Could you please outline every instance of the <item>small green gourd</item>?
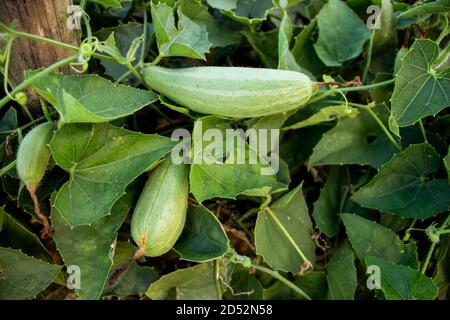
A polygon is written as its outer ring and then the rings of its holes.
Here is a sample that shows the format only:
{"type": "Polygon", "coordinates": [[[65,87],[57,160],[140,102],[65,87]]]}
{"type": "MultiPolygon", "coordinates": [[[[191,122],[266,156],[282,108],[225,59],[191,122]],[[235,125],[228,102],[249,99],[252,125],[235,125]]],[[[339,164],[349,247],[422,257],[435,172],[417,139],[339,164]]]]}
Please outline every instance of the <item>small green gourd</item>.
{"type": "Polygon", "coordinates": [[[37,215],[42,221],[44,228],[41,232],[41,238],[49,238],[53,232],[45,215],[41,213],[39,203],[36,194],[39,185],[44,175],[51,156],[50,150],[48,146],[53,136],[54,127],[53,123],[44,123],[32,129],[22,140],[19,146],[17,154],[16,165],[17,172],[20,178],[25,184],[26,187],[29,192],[34,204],[34,210],[37,215]]]}
{"type": "Polygon", "coordinates": [[[131,225],[131,233],[134,240],[139,245],[139,255],[143,255],[151,257],[159,256],[169,251],[173,246],[179,237],[183,229],[185,223],[188,203],[188,173],[187,166],[183,164],[174,164],[170,158],[165,160],[152,171],[146,184],[140,196],[133,214],[131,225]]]}

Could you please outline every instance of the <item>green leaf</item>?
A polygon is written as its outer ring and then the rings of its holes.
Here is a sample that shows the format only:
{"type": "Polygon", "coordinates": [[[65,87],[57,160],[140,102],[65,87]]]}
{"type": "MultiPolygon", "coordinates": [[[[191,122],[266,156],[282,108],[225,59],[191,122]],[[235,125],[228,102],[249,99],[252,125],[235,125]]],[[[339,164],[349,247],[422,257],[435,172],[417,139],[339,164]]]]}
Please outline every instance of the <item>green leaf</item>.
{"type": "Polygon", "coordinates": [[[18,125],[17,118],[17,111],[13,108],[12,107],[8,109],[8,110],[4,115],[0,122],[0,143],[4,141],[9,134],[11,132],[7,132],[16,129],[18,125]]]}
{"type": "Polygon", "coordinates": [[[330,0],[321,10],[318,16],[319,35],[318,40],[314,47],[321,60],[328,66],[336,67],[341,66],[344,62],[357,57],[361,54],[364,44],[370,37],[370,33],[367,27],[359,18],[345,3],[340,0],[330,0]]]}
{"type": "MultiPolygon", "coordinates": [[[[252,27],[257,24],[260,23],[266,19],[269,11],[274,7],[272,0],[237,0],[236,9],[222,10],[222,13],[226,16],[242,24],[252,27]]],[[[233,1],[231,5],[235,5],[233,1]]]]}
{"type": "MultiPolygon", "coordinates": [[[[147,290],[150,284],[156,281],[159,277],[157,273],[151,267],[138,265],[136,261],[130,265],[128,269],[123,272],[117,280],[116,284],[112,287],[110,291],[106,290],[103,295],[123,297],[137,294],[140,295],[144,294],[147,290]]],[[[117,242],[114,254],[114,262],[110,270],[109,279],[118,268],[123,267],[135,253],[138,248],[129,242],[117,242]]]]}
{"type": "MultiPolygon", "coordinates": [[[[116,85],[106,79],[93,75],[67,76],[60,74],[49,74],[41,78],[33,83],[33,89],[51,103],[59,113],[60,117],[60,123],[105,122],[123,117],[132,114],[137,111],[157,100],[157,96],[153,92],[146,90],[142,90],[122,85],[116,85]]],[[[34,73],[26,73],[29,75],[34,73]]]]}
{"type": "Polygon", "coordinates": [[[282,19],[279,31],[278,40],[278,69],[296,71],[301,72],[307,74],[311,78],[315,78],[309,71],[302,68],[298,65],[290,49],[290,44],[292,36],[293,30],[293,24],[289,16],[286,11],[282,19]]]}
{"type": "Polygon", "coordinates": [[[436,0],[436,1],[424,3],[420,2],[416,5],[411,7],[407,10],[399,15],[398,18],[409,18],[422,15],[431,14],[444,14],[450,10],[450,0],[436,0]]]}
{"type": "Polygon", "coordinates": [[[98,51],[106,53],[116,60],[119,64],[124,64],[126,60],[125,58],[117,47],[116,44],[115,38],[114,31],[109,34],[109,35],[105,41],[99,43],[98,46],[98,51]]]}
{"type": "Polygon", "coordinates": [[[181,300],[214,300],[219,298],[217,295],[216,288],[214,264],[211,262],[210,262],[197,265],[193,267],[178,270],[163,276],[158,280],[150,285],[146,293],[152,300],[160,300],[165,299],[171,290],[174,289],[174,299],[181,300]]]}
{"type": "Polygon", "coordinates": [[[66,223],[63,217],[54,207],[51,214],[52,225],[55,230],[54,239],[59,252],[64,260],[66,266],[77,265],[80,269],[80,289],[76,290],[81,299],[98,299],[102,292],[113,262],[112,257],[114,253],[114,246],[116,239],[118,230],[122,224],[133,203],[133,194],[127,193],[118,200],[111,210],[111,215],[97,220],[88,226],[82,226],[72,227],[66,223]]]}
{"type": "MultiPolygon", "coordinates": [[[[94,34],[101,40],[110,39],[107,37],[112,37],[113,40],[118,52],[115,52],[123,58],[126,57],[128,51],[132,45],[134,40],[142,35],[144,30],[143,24],[132,22],[129,23],[110,28],[103,28],[94,34]]],[[[115,80],[119,79],[123,75],[129,71],[128,67],[113,61],[101,59],[101,63],[105,69],[105,73],[110,76],[115,80]]],[[[136,56],[139,58],[143,49],[146,54],[148,52],[150,45],[150,40],[153,33],[153,29],[151,24],[147,24],[147,37],[144,45],[141,43],[136,51],[136,56]]],[[[136,65],[139,61],[139,59],[135,59],[132,63],[132,65],[136,65]]],[[[133,75],[128,78],[134,77],[133,75]]]]}
{"type": "Polygon", "coordinates": [[[323,134],[332,127],[328,124],[315,126],[307,127],[301,129],[288,131],[283,135],[280,146],[280,154],[282,159],[288,163],[290,169],[293,169],[300,165],[304,164],[306,160],[310,157],[315,146],[320,140],[323,134]],[[301,148],[297,147],[301,144],[301,148]]]}
{"type": "Polygon", "coordinates": [[[295,37],[295,42],[293,47],[291,51],[297,63],[300,67],[309,71],[316,76],[320,76],[324,72],[326,67],[319,58],[314,48],[312,39],[312,35],[316,28],[317,24],[317,19],[313,19],[307,26],[303,28],[301,32],[295,37]]]}
{"type": "Polygon", "coordinates": [[[33,258],[24,254],[20,251],[7,248],[0,247],[0,300],[17,300],[32,299],[49,285],[55,277],[60,272],[61,267],[56,265],[50,264],[39,259],[33,258]]]}
{"type": "Polygon", "coordinates": [[[219,9],[222,10],[229,10],[236,9],[238,0],[206,0],[207,3],[213,8],[219,9]]]}
{"type": "Polygon", "coordinates": [[[372,221],[353,214],[346,214],[341,214],[341,218],[344,224],[349,240],[359,259],[363,260],[368,256],[375,256],[384,259],[393,263],[409,266],[413,268],[418,268],[417,254],[415,244],[402,244],[397,235],[392,231],[372,221]]]}
{"type": "Polygon", "coordinates": [[[381,289],[387,300],[434,300],[438,294],[438,289],[431,279],[422,274],[418,271],[407,266],[395,264],[380,258],[372,256],[366,256],[365,261],[367,266],[372,265],[379,266],[381,273],[380,277],[381,283],[381,289]]]}
{"type": "Polygon", "coordinates": [[[440,165],[440,160],[439,156],[431,145],[424,143],[410,146],[400,153],[395,155],[389,162],[385,164],[373,179],[354,194],[352,199],[364,207],[372,208],[400,215],[404,217],[410,217],[424,220],[425,219],[447,210],[450,204],[450,185],[443,179],[438,179],[428,180],[427,176],[437,171],[440,165]]]}
{"type": "Polygon", "coordinates": [[[195,124],[193,132],[193,162],[190,172],[190,188],[192,193],[199,202],[215,197],[219,197],[233,199],[240,194],[263,197],[268,195],[272,192],[281,190],[286,187],[284,183],[278,182],[276,174],[264,175],[261,173],[271,173],[273,170],[268,163],[258,155],[256,150],[252,149],[247,143],[235,143],[242,140],[235,138],[226,138],[226,129],[231,129],[225,121],[212,116],[208,116],[200,119],[195,124]],[[227,146],[227,142],[234,141],[234,147],[226,148],[229,153],[226,161],[219,161],[227,154],[222,151],[212,154],[206,150],[210,143],[203,141],[205,131],[209,129],[215,129],[220,131],[221,135],[218,139],[223,138],[223,147],[227,146]],[[245,155],[244,163],[239,162],[239,155],[245,155]],[[257,159],[255,164],[250,163],[250,159],[257,159]]]}
{"type": "Polygon", "coordinates": [[[216,259],[221,257],[230,250],[228,238],[219,220],[205,207],[201,205],[196,206],[190,205],[188,211],[186,221],[183,231],[174,248],[180,255],[182,259],[197,262],[204,262],[216,259]]]}
{"type": "MultiPolygon", "coordinates": [[[[354,164],[369,165],[375,168],[379,168],[384,163],[389,160],[397,149],[391,143],[377,123],[367,111],[362,111],[357,117],[351,118],[345,118],[339,121],[337,125],[332,129],[325,133],[321,139],[314,148],[313,152],[309,160],[309,165],[314,166],[320,165],[345,164],[354,164]]],[[[387,124],[388,115],[387,110],[382,107],[380,107],[373,110],[384,123],[387,124]]]]}
{"type": "Polygon", "coordinates": [[[333,254],[332,258],[326,266],[326,272],[328,287],[328,300],[353,300],[358,283],[357,282],[357,276],[355,264],[355,258],[352,249],[347,241],[333,254]]]}
{"type": "Polygon", "coordinates": [[[196,23],[183,13],[182,8],[178,8],[178,26],[176,26],[174,17],[173,8],[162,3],[155,5],[152,1],[151,8],[151,12],[153,21],[153,25],[158,45],[159,53],[162,57],[180,56],[206,60],[205,55],[209,50],[211,44],[208,40],[205,26],[196,23]]]}
{"type": "Polygon", "coordinates": [[[313,217],[316,223],[317,228],[328,237],[332,237],[337,234],[339,223],[339,217],[342,194],[342,189],[345,171],[340,167],[337,166],[332,168],[330,173],[324,186],[321,190],[319,198],[314,204],[313,217]]]}
{"type": "Polygon", "coordinates": [[[95,2],[100,4],[106,7],[121,8],[122,8],[121,2],[118,0],[88,0],[88,2],[95,2]]]}
{"type": "Polygon", "coordinates": [[[257,253],[275,270],[297,273],[300,271],[305,261],[301,256],[299,252],[300,250],[313,265],[315,262],[315,245],[311,237],[313,233],[312,225],[306,204],[303,195],[301,185],[279,199],[274,204],[260,212],[259,211],[255,229],[255,241],[257,253]]]}
{"type": "MultiPolygon", "coordinates": [[[[380,22],[379,29],[374,29],[371,36],[373,43],[371,54],[371,60],[370,69],[374,75],[378,76],[383,72],[391,74],[393,70],[395,62],[395,58],[397,51],[397,32],[394,14],[394,9],[390,0],[382,0],[381,3],[380,22]]],[[[374,100],[378,102],[380,100],[374,100]]]]}
{"type": "Polygon", "coordinates": [[[444,160],[444,165],[446,169],[448,177],[448,181],[450,182],[450,146],[448,152],[448,153],[446,157],[444,157],[443,162],[444,160]]]}
{"type": "Polygon", "coordinates": [[[54,205],[69,224],[73,226],[85,224],[89,224],[102,217],[108,215],[113,204],[124,192],[125,187],[139,175],[145,171],[158,160],[169,152],[174,144],[168,138],[156,135],[147,135],[130,131],[112,126],[108,124],[73,124],[64,126],[56,132],[50,146],[53,158],[60,167],[70,173],[70,179],[61,187],[56,196],[54,205]]]}
{"type": "Polygon", "coordinates": [[[227,291],[223,294],[226,300],[263,300],[263,295],[264,289],[259,281],[255,277],[250,274],[248,269],[240,265],[236,265],[233,271],[231,280],[227,287],[227,291]]]}
{"type": "Polygon", "coordinates": [[[265,67],[270,68],[276,68],[278,63],[278,54],[277,47],[273,45],[278,41],[278,30],[270,30],[272,31],[262,32],[242,31],[247,40],[252,46],[255,50],[265,67]]]}
{"type": "Polygon", "coordinates": [[[204,26],[207,32],[207,36],[213,47],[223,47],[239,43],[241,36],[236,32],[231,30],[227,26],[213,18],[208,11],[208,8],[202,4],[201,0],[179,0],[177,5],[187,17],[200,26],[204,26]]]}
{"type": "MultiPolygon", "coordinates": [[[[313,272],[308,272],[303,275],[297,277],[293,282],[296,286],[300,288],[309,296],[314,300],[322,300],[326,298],[327,290],[327,283],[326,276],[325,272],[320,271],[311,271],[313,272]]],[[[283,283],[279,281],[264,290],[264,300],[284,300],[305,299],[283,283]]]]}
{"type": "Polygon", "coordinates": [[[50,253],[37,236],[30,230],[26,224],[15,217],[6,212],[3,207],[0,207],[0,246],[7,247],[14,249],[20,249],[26,254],[50,263],[54,261],[53,260],[50,253]]]}
{"type": "Polygon", "coordinates": [[[347,117],[354,118],[360,113],[357,109],[344,105],[320,107],[316,104],[312,104],[304,108],[300,113],[304,116],[313,112],[315,112],[310,116],[294,124],[289,125],[283,128],[283,130],[297,129],[316,125],[325,122],[327,122],[347,117]]]}
{"type": "Polygon", "coordinates": [[[432,69],[439,55],[439,46],[434,42],[427,39],[417,39],[403,60],[402,64],[398,73],[392,98],[392,114],[400,127],[410,126],[426,116],[435,115],[450,104],[450,96],[447,91],[450,86],[450,68],[438,73],[432,69]]]}

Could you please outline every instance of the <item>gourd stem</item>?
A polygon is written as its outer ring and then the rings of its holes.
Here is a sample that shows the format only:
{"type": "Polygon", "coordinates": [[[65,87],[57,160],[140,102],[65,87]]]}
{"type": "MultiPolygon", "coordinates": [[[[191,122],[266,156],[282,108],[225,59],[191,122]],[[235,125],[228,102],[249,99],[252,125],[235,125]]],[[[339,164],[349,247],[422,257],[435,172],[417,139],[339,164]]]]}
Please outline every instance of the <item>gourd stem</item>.
{"type": "MultiPolygon", "coordinates": [[[[54,71],[61,67],[74,61],[78,58],[78,55],[74,55],[72,56],[57,62],[54,64],[26,79],[12,90],[11,92],[11,96],[13,96],[17,93],[23,90],[37,80],[43,76],[53,72],[54,71]]],[[[11,97],[7,95],[8,96],[6,96],[0,100],[0,109],[11,100],[11,97]]]]}
{"type": "Polygon", "coordinates": [[[269,215],[280,229],[294,248],[300,256],[304,262],[305,266],[307,269],[312,268],[312,264],[309,260],[304,254],[295,241],[289,233],[276,216],[274,212],[272,211],[270,207],[266,207],[263,211],[267,212],[269,215]]]}
{"type": "Polygon", "coordinates": [[[52,229],[50,225],[47,217],[41,212],[40,207],[39,201],[36,195],[37,187],[35,186],[27,186],[27,189],[32,199],[34,206],[34,211],[41,221],[43,223],[44,227],[41,231],[41,239],[46,239],[51,238],[54,232],[53,227],[52,229]]]}
{"type": "Polygon", "coordinates": [[[107,291],[111,291],[114,285],[118,280],[120,276],[128,270],[135,261],[144,255],[142,249],[138,248],[132,257],[131,257],[123,264],[118,268],[113,273],[108,280],[108,286],[106,290],[107,291]]]}
{"type": "Polygon", "coordinates": [[[341,88],[339,89],[343,92],[364,91],[370,90],[376,88],[386,86],[395,83],[395,79],[391,79],[385,81],[367,85],[353,87],[349,87],[341,88]]]}

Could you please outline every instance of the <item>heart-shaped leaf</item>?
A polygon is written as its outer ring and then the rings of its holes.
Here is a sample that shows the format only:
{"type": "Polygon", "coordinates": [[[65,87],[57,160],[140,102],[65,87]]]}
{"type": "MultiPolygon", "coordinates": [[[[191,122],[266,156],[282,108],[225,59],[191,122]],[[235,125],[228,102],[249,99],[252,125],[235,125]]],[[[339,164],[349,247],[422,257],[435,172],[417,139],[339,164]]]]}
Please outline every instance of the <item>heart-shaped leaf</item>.
{"type": "Polygon", "coordinates": [[[381,289],[387,300],[434,300],[438,294],[438,289],[431,279],[422,274],[418,271],[407,266],[398,265],[377,257],[371,256],[365,257],[365,262],[368,267],[370,265],[379,267],[380,273],[380,280],[381,289]]]}
{"type": "Polygon", "coordinates": [[[53,105],[60,115],[60,123],[102,122],[106,122],[132,114],[135,112],[157,100],[157,96],[153,92],[146,90],[142,90],[122,85],[116,85],[106,79],[93,75],[67,76],[60,74],[49,74],[41,78],[33,83],[33,89],[53,105]]]}
{"type": "Polygon", "coordinates": [[[63,126],[55,134],[50,147],[55,162],[62,168],[70,173],[70,179],[61,187],[56,196],[54,204],[65,220],[72,226],[89,224],[99,218],[108,215],[113,204],[124,192],[126,186],[158,160],[169,152],[174,144],[170,139],[156,135],[146,135],[111,126],[107,124],[73,124],[63,126]]]}
{"type": "Polygon", "coordinates": [[[415,244],[403,244],[394,232],[373,221],[366,219],[354,214],[349,214],[341,214],[341,218],[344,224],[349,240],[359,259],[363,260],[367,256],[376,256],[398,264],[406,265],[414,268],[418,267],[416,248],[415,244]]]}
{"type": "Polygon", "coordinates": [[[312,224],[300,185],[296,188],[278,200],[273,205],[258,213],[258,216],[255,229],[255,238],[256,250],[273,269],[296,273],[302,270],[302,265],[315,264],[315,245],[312,239],[312,224]]]}
{"type": "Polygon", "coordinates": [[[177,12],[179,17],[178,26],[176,26],[174,17],[173,8],[161,2],[155,5],[152,1],[151,8],[151,12],[153,21],[153,25],[157,41],[160,56],[164,57],[177,56],[182,56],[205,60],[205,53],[209,52],[211,44],[208,40],[207,33],[205,26],[197,24],[189,18],[183,13],[182,8],[178,8],[177,12]]]}
{"type": "Polygon", "coordinates": [[[425,219],[447,210],[450,204],[450,185],[443,179],[438,179],[428,180],[427,176],[436,171],[440,165],[440,159],[433,147],[425,143],[423,144],[412,145],[402,152],[394,156],[389,162],[385,164],[373,179],[354,194],[352,199],[364,207],[372,208],[400,215],[404,217],[411,217],[421,219],[425,219]]]}
{"type": "Polygon", "coordinates": [[[0,300],[22,300],[35,298],[37,294],[46,288],[60,271],[62,266],[50,264],[39,259],[36,259],[26,255],[20,251],[7,248],[0,247],[0,268],[1,272],[0,281],[0,300]]]}
{"type": "Polygon", "coordinates": [[[201,205],[197,206],[190,205],[188,211],[186,221],[183,231],[174,248],[180,255],[182,259],[197,262],[205,262],[216,259],[221,257],[230,250],[228,238],[222,226],[216,217],[208,209],[201,205]]]}
{"type": "Polygon", "coordinates": [[[448,93],[450,86],[450,68],[438,73],[432,69],[439,55],[439,47],[435,42],[427,39],[417,39],[414,43],[409,51],[404,58],[397,77],[394,90],[391,101],[392,107],[392,117],[396,118],[396,123],[401,127],[412,125],[424,117],[437,114],[441,110],[450,105],[450,94],[448,93]]]}

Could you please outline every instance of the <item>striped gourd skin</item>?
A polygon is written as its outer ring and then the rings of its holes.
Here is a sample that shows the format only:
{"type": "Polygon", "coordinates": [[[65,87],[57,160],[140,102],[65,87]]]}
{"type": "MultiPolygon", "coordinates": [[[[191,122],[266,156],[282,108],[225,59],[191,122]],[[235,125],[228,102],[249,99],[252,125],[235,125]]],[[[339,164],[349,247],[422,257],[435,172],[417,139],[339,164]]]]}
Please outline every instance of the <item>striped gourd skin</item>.
{"type": "Polygon", "coordinates": [[[134,240],[138,245],[145,256],[154,257],[162,255],[171,249],[182,232],[185,222],[188,203],[188,171],[185,164],[176,165],[168,158],[153,170],[140,196],[133,214],[131,225],[131,233],[134,240]]]}
{"type": "Polygon", "coordinates": [[[313,93],[313,82],[304,74],[292,71],[257,68],[225,67],[198,67],[171,69],[148,65],[144,69],[144,80],[148,86],[181,105],[197,112],[237,118],[264,116],[289,111],[303,106],[311,97],[313,93]]]}
{"type": "Polygon", "coordinates": [[[44,123],[34,128],[24,137],[19,146],[17,154],[17,161],[16,166],[18,174],[22,181],[30,188],[37,188],[45,173],[51,154],[48,146],[53,136],[54,127],[52,123],[44,123]]]}

